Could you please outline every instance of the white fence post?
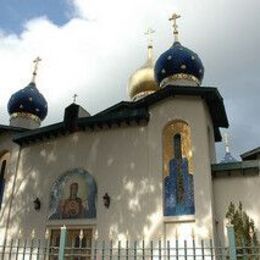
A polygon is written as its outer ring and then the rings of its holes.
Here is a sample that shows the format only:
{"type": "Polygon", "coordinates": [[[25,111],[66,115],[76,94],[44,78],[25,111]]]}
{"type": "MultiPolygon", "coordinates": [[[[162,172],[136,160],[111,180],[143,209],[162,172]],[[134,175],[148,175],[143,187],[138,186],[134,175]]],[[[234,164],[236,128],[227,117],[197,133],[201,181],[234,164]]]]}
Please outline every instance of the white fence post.
{"type": "Polygon", "coordinates": [[[226,229],[227,227],[227,232],[229,247],[229,254],[230,260],[237,260],[236,248],[236,244],[234,228],[232,224],[227,224],[226,229]]]}

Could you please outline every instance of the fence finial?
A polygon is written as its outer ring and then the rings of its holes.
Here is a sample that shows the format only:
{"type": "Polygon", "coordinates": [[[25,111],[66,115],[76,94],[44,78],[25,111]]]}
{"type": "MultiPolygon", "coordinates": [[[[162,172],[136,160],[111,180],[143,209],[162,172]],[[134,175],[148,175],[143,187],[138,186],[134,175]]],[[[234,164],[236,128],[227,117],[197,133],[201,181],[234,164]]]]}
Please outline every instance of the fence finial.
{"type": "Polygon", "coordinates": [[[35,237],[35,229],[33,229],[31,233],[31,238],[34,239],[35,237]]]}
{"type": "Polygon", "coordinates": [[[82,241],[84,237],[84,234],[83,229],[81,229],[79,234],[79,238],[81,242],[82,241]]]}
{"type": "Polygon", "coordinates": [[[47,228],[45,232],[45,239],[48,240],[49,238],[49,234],[50,236],[49,231],[49,229],[47,228]]]}
{"type": "Polygon", "coordinates": [[[63,226],[62,225],[61,230],[64,229],[66,229],[66,225],[64,223],[63,226]]]}
{"type": "Polygon", "coordinates": [[[195,234],[194,227],[192,227],[192,231],[190,232],[193,234],[191,234],[193,241],[195,238],[195,234]]]}

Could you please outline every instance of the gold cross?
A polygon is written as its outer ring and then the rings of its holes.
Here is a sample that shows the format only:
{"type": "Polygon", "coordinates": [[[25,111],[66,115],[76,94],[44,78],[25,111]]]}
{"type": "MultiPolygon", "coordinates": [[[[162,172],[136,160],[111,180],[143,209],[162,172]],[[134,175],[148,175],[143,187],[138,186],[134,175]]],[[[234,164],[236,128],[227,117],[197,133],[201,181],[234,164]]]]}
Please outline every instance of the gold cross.
{"type": "Polygon", "coordinates": [[[178,20],[181,16],[176,14],[175,12],[169,19],[169,21],[173,22],[173,33],[175,37],[175,41],[178,41],[178,31],[177,18],[178,20]]]}
{"type": "Polygon", "coordinates": [[[77,98],[78,96],[79,95],[75,94],[73,96],[73,103],[76,103],[77,98]]]}
{"type": "Polygon", "coordinates": [[[32,82],[35,82],[36,77],[38,69],[39,62],[43,60],[39,57],[38,57],[33,61],[34,65],[34,69],[33,73],[32,82]]]}
{"type": "Polygon", "coordinates": [[[155,33],[155,29],[154,31],[153,29],[149,27],[144,33],[147,37],[148,46],[151,47],[152,47],[153,39],[152,38],[152,34],[155,33]]]}

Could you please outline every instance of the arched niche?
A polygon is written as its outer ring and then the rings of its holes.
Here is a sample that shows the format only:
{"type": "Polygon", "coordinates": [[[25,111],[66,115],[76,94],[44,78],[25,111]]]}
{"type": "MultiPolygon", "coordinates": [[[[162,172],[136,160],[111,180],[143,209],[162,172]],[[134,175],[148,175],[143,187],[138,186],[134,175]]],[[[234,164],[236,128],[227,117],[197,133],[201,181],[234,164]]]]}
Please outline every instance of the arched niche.
{"type": "Polygon", "coordinates": [[[182,120],[175,120],[170,122],[164,127],[162,135],[163,141],[163,172],[164,194],[164,216],[173,216],[194,215],[195,211],[194,201],[193,172],[191,130],[189,124],[182,120]]]}
{"type": "Polygon", "coordinates": [[[49,220],[62,219],[91,219],[96,218],[96,200],[97,190],[96,183],[92,175],[83,169],[73,169],[62,174],[52,185],[49,206],[49,220]]]}

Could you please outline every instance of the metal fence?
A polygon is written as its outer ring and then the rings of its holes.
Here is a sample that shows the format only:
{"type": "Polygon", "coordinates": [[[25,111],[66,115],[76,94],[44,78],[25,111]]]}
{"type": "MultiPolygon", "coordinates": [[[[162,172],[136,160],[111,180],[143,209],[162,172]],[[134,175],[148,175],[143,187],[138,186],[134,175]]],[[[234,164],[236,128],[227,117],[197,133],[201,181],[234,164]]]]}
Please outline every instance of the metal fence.
{"type": "Polygon", "coordinates": [[[112,241],[107,242],[103,241],[93,241],[91,245],[73,247],[69,246],[60,247],[49,246],[49,241],[35,240],[36,239],[30,241],[12,240],[5,248],[4,253],[2,250],[2,259],[57,259],[97,259],[95,260],[104,259],[171,259],[175,260],[190,259],[217,259],[215,258],[223,259],[228,257],[228,252],[227,248],[214,248],[212,244],[206,244],[206,241],[202,241],[197,245],[194,240],[190,245],[187,240],[182,243],[178,240],[165,242],[161,241],[152,241],[147,244],[143,241],[139,242],[135,241],[132,242],[128,241],[115,243],[112,241]]]}
{"type": "Polygon", "coordinates": [[[0,259],[5,260],[13,259],[18,260],[29,260],[40,259],[61,260],[65,259],[72,260],[112,260],[129,259],[137,260],[142,259],[153,260],[157,259],[178,260],[183,260],[190,259],[197,260],[226,259],[235,260],[239,259],[244,260],[248,259],[256,260],[260,259],[259,249],[257,245],[251,245],[249,246],[245,244],[236,248],[235,236],[233,227],[228,227],[228,247],[218,247],[214,245],[212,240],[203,240],[199,241],[191,240],[178,241],[180,240],[168,241],[152,241],[148,242],[144,241],[120,241],[116,242],[110,241],[84,241],[80,234],[78,241],[72,245],[66,244],[66,228],[61,229],[58,245],[54,246],[49,239],[45,240],[36,239],[28,240],[13,239],[4,245],[0,246],[0,259]]]}

